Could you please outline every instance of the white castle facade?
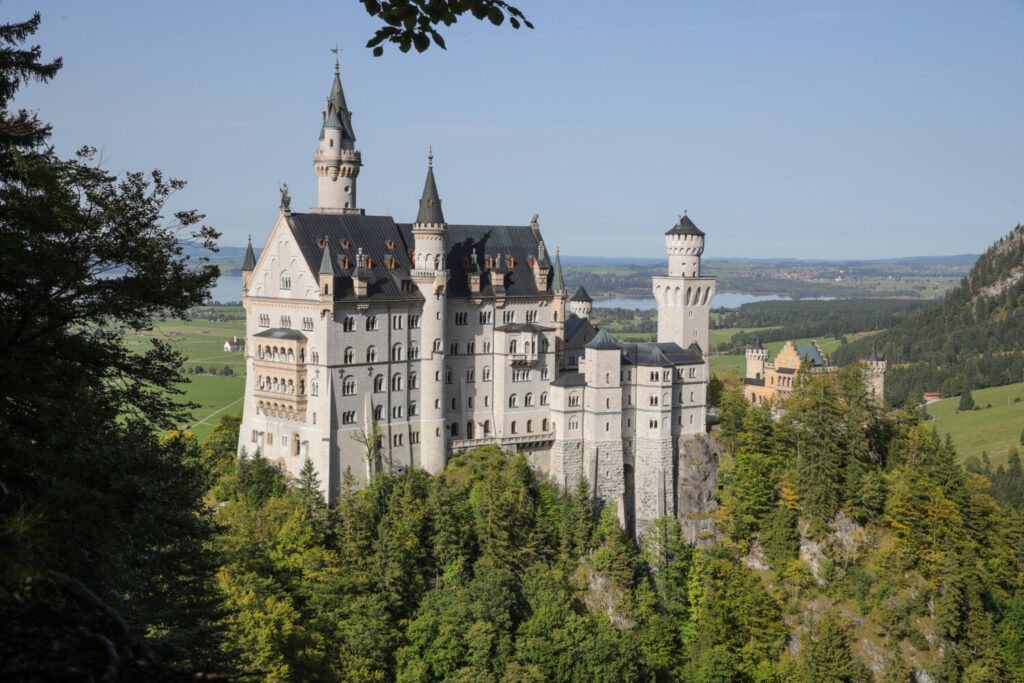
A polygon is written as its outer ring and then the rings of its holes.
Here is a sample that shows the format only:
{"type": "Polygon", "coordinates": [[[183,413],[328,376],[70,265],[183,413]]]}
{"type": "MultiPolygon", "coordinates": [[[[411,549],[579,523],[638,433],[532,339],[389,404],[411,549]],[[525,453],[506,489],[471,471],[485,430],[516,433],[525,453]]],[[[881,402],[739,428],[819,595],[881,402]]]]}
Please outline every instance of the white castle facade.
{"type": "Polygon", "coordinates": [[[319,184],[318,205],[307,213],[292,212],[285,191],[280,212],[258,261],[249,247],[243,266],[243,301],[246,312],[246,384],[239,450],[259,451],[294,477],[308,457],[317,469],[327,500],[334,500],[346,469],[362,483],[386,465],[440,472],[453,452],[489,444],[525,454],[532,466],[569,488],[585,478],[596,498],[617,504],[623,525],[639,533],[652,518],[676,512],[687,443],[705,435],[709,310],[716,279],[700,275],[704,235],[685,215],[666,234],[668,273],[652,281],[659,315],[657,343],[620,343],[588,322],[592,303],[582,286],[571,298],[565,287],[559,256],[551,259],[536,218],[526,226],[449,225],[444,218],[431,160],[415,223],[399,223],[390,217],[369,215],[357,204],[356,186],[361,158],[336,67],[313,163],[319,184]]]}

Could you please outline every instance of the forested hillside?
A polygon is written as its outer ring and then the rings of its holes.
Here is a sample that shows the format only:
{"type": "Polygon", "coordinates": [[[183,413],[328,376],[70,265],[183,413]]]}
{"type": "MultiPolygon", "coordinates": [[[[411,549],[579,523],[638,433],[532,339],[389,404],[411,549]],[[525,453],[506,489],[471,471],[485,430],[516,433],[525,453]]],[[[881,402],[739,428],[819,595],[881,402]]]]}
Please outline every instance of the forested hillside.
{"type": "Polygon", "coordinates": [[[618,526],[614,509],[596,506],[583,482],[568,493],[538,476],[523,459],[489,447],[456,455],[442,474],[380,472],[369,487],[358,491],[346,475],[338,507],[325,506],[310,464],[293,483],[260,457],[233,459],[238,418],[226,418],[202,448],[185,434],[168,438],[216,480],[208,499],[221,530],[208,552],[220,565],[214,590],[216,630],[209,638],[207,661],[229,662],[225,672],[272,681],[873,681],[990,681],[1024,677],[1024,640],[1019,461],[996,475],[1004,508],[992,498],[989,479],[960,469],[955,451],[908,411],[880,411],[869,402],[855,366],[830,375],[805,376],[786,405],[787,415],[777,423],[766,410],[749,406],[733,382],[723,394],[718,536],[702,549],[686,545],[677,519],[664,517],[649,528],[639,548],[618,526]]]}
{"type": "Polygon", "coordinates": [[[1005,384],[1020,380],[1024,371],[1024,226],[1018,225],[1011,233],[1000,240],[981,255],[968,276],[939,303],[915,314],[902,323],[868,340],[861,340],[839,349],[834,355],[836,363],[843,364],[863,358],[874,344],[888,359],[890,364],[886,377],[886,397],[893,405],[900,405],[910,397],[939,390],[945,396],[958,395],[964,390],[1005,384]]]}

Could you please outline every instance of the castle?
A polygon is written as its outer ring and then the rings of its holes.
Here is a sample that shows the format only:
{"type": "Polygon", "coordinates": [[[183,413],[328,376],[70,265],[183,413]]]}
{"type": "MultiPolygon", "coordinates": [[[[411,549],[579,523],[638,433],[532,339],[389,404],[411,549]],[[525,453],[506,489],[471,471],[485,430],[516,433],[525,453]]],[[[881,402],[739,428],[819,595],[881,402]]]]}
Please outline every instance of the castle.
{"type": "MultiPolygon", "coordinates": [[[[836,369],[814,339],[805,345],[798,345],[790,341],[786,342],[773,361],[769,363],[769,352],[758,340],[753,347],[746,350],[746,375],[743,381],[744,395],[752,404],[763,406],[777,396],[787,396],[792,393],[796,377],[800,371],[804,358],[808,361],[811,372],[832,372],[836,369]]],[[[864,379],[867,390],[878,404],[884,404],[884,375],[887,365],[884,357],[874,351],[863,361],[865,368],[864,379]]]]}
{"type": "Polygon", "coordinates": [[[652,280],[659,316],[657,343],[620,343],[588,322],[593,301],[582,287],[569,297],[557,251],[553,259],[536,218],[524,226],[447,224],[430,155],[415,222],[402,224],[387,216],[368,215],[358,206],[356,189],[361,160],[337,65],[313,160],[318,183],[318,205],[305,213],[292,212],[285,186],[280,210],[258,262],[249,243],[242,269],[247,373],[239,451],[258,451],[295,477],[308,457],[317,470],[328,501],[334,501],[346,469],[362,484],[383,466],[440,472],[453,452],[489,444],[524,454],[533,467],[569,488],[585,478],[595,498],[616,504],[623,526],[639,534],[654,517],[680,513],[691,449],[705,437],[709,308],[717,282],[700,273],[705,234],[684,214],[665,235],[669,272],[652,280]]]}

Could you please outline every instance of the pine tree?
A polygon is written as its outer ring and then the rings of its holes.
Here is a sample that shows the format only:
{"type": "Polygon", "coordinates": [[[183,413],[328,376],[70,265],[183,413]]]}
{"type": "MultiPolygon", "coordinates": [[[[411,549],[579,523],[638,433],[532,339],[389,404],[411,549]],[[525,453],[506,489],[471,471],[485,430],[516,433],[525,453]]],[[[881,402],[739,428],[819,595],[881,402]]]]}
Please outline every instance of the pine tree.
{"type": "Polygon", "coordinates": [[[307,457],[300,471],[297,486],[301,502],[303,506],[311,516],[315,517],[317,512],[325,508],[326,504],[321,488],[321,484],[315,468],[311,460],[307,457]]]}
{"type": "Polygon", "coordinates": [[[975,405],[973,397],[969,387],[964,389],[959,401],[958,410],[963,411],[969,411],[974,409],[975,405]]]}
{"type": "Polygon", "coordinates": [[[849,644],[846,630],[831,610],[825,612],[812,626],[805,641],[804,654],[804,666],[808,679],[820,683],[847,683],[852,680],[854,672],[853,657],[849,644]]]}

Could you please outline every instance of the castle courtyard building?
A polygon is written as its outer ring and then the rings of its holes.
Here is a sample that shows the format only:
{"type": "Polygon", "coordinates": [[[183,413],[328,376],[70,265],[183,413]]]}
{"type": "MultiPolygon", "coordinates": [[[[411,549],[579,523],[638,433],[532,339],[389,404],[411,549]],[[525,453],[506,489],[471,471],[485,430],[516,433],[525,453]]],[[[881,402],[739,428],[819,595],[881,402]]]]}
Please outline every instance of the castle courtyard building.
{"type": "Polygon", "coordinates": [[[239,451],[258,452],[295,477],[307,458],[315,465],[329,502],[335,500],[345,471],[364,484],[383,466],[441,472],[453,452],[490,444],[525,455],[533,467],[569,489],[585,479],[595,497],[616,505],[624,526],[639,533],[654,517],[676,513],[686,443],[705,436],[709,308],[716,280],[700,273],[705,234],[685,215],[665,235],[669,271],[651,282],[660,313],[656,343],[620,343],[589,322],[593,301],[582,287],[569,297],[558,253],[552,255],[536,218],[522,226],[448,224],[430,156],[414,222],[402,223],[389,216],[369,215],[358,205],[356,187],[362,160],[336,65],[313,160],[319,204],[305,213],[293,212],[285,188],[280,211],[257,260],[250,244],[243,265],[243,302],[246,312],[246,384],[239,451]]]}

